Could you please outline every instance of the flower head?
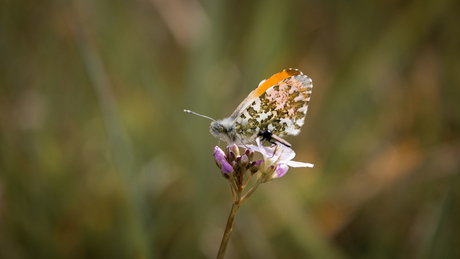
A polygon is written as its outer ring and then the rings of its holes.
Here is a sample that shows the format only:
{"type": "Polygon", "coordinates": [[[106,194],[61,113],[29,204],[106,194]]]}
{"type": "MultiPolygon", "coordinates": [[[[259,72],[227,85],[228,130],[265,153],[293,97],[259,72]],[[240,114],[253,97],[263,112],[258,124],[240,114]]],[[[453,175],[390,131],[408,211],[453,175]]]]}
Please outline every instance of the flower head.
{"type": "Polygon", "coordinates": [[[260,167],[260,161],[252,161],[254,154],[254,150],[246,149],[242,156],[239,155],[239,151],[237,145],[227,147],[225,153],[218,145],[214,149],[214,158],[216,165],[220,168],[222,173],[227,175],[234,173],[240,175],[244,174],[248,169],[252,173],[258,171],[260,167]]]}
{"type": "Polygon", "coordinates": [[[231,182],[231,186],[235,193],[246,185],[247,181],[255,174],[260,183],[264,183],[283,176],[286,174],[290,167],[313,167],[313,164],[294,161],[293,160],[296,154],[291,148],[281,144],[269,146],[263,146],[260,137],[256,139],[257,146],[253,145],[240,145],[241,148],[245,148],[245,151],[240,156],[240,151],[237,145],[229,145],[224,152],[220,147],[216,146],[214,150],[214,160],[221,171],[223,176],[231,182]],[[254,152],[258,152],[262,154],[263,158],[262,160],[254,160],[254,152]]]}
{"type": "Polygon", "coordinates": [[[278,178],[284,176],[290,167],[313,167],[314,165],[309,163],[305,163],[291,160],[296,156],[294,151],[290,148],[286,146],[282,145],[263,146],[259,138],[256,139],[257,146],[252,145],[248,145],[249,148],[257,152],[259,152],[263,155],[264,163],[264,169],[261,168],[262,174],[263,172],[264,182],[278,178]]]}

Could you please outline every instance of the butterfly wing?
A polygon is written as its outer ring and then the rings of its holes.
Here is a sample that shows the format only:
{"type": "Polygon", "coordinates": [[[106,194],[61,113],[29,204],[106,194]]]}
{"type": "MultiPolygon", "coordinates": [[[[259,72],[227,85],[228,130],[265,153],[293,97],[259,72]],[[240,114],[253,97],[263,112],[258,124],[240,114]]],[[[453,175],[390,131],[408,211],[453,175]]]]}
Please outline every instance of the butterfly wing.
{"type": "Polygon", "coordinates": [[[242,110],[236,116],[234,111],[235,119],[235,129],[240,138],[251,142],[257,135],[259,131],[270,131],[274,134],[279,136],[290,135],[297,135],[300,131],[300,129],[304,122],[312,89],[312,81],[309,77],[294,69],[290,69],[279,73],[288,72],[285,74],[294,73],[293,75],[283,79],[275,84],[267,87],[266,83],[272,78],[264,82],[248,96],[238,108],[242,110]],[[255,97],[254,91],[259,95],[255,97]]]}
{"type": "Polygon", "coordinates": [[[250,93],[247,97],[236,109],[230,117],[233,122],[243,113],[246,109],[250,105],[260,96],[265,93],[268,89],[281,81],[296,75],[302,75],[303,73],[297,69],[290,68],[282,71],[272,76],[268,79],[261,81],[258,87],[250,93]]]}

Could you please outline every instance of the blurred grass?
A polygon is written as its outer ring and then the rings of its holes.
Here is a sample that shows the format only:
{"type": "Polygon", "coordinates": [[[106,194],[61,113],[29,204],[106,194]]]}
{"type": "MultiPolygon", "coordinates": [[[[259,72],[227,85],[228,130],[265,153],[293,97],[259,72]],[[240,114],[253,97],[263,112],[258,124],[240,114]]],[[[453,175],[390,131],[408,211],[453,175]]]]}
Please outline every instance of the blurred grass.
{"type": "Polygon", "coordinates": [[[228,116],[243,98],[263,79],[287,67],[297,67],[314,80],[314,90],[306,123],[299,136],[287,138],[297,150],[297,160],[316,164],[314,169],[293,169],[281,179],[265,185],[240,209],[227,258],[460,258],[459,213],[460,102],[460,67],[459,4],[454,1],[284,1],[174,1],[154,0],[120,1],[4,1],[0,2],[0,187],[0,258],[213,258],[216,254],[231,202],[229,187],[216,170],[211,154],[216,141],[208,132],[208,121],[182,113],[184,107],[217,118],[228,116]]]}

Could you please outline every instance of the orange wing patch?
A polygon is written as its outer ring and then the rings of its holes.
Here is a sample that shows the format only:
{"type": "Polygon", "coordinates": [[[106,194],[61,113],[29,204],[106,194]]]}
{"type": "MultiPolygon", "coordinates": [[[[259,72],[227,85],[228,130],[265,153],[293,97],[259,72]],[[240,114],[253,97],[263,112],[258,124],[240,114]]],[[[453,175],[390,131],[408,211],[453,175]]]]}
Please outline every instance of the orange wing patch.
{"type": "Polygon", "coordinates": [[[274,75],[268,79],[266,80],[255,89],[250,95],[253,95],[258,97],[268,90],[271,87],[275,85],[283,80],[296,75],[302,75],[303,73],[297,69],[290,68],[282,71],[274,75]]]}

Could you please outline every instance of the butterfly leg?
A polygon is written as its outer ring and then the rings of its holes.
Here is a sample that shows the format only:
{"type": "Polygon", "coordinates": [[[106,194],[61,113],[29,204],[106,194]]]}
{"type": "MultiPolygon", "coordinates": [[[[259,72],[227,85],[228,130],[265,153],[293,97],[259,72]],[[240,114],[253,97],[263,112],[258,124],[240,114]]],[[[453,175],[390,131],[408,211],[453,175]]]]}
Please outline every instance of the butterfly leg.
{"type": "Polygon", "coordinates": [[[246,149],[251,149],[247,146],[246,146],[245,142],[243,142],[241,138],[237,135],[236,136],[242,145],[244,145],[246,149]]]}

